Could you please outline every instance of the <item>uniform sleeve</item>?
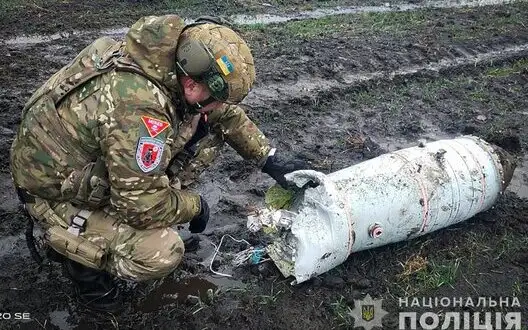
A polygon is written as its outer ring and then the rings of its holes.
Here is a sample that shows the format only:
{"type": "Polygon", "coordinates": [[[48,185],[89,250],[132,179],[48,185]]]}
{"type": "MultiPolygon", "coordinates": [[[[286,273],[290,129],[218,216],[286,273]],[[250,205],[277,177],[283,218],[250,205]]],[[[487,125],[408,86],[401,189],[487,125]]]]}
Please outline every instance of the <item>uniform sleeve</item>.
{"type": "Polygon", "coordinates": [[[271,148],[269,141],[253,121],[250,120],[242,108],[237,105],[227,105],[222,108],[211,112],[209,119],[214,130],[223,136],[227,143],[233,148],[245,159],[251,161],[257,166],[262,167],[266,160],[271,148]]]}
{"type": "MultiPolygon", "coordinates": [[[[170,226],[174,224],[188,222],[200,212],[200,197],[196,194],[172,188],[166,175],[165,170],[171,158],[171,150],[173,131],[173,126],[158,98],[151,99],[146,90],[134,91],[142,98],[122,97],[114,101],[115,107],[108,117],[107,122],[103,127],[101,146],[108,170],[111,193],[111,204],[117,213],[117,217],[134,228],[145,229],[170,226]]],[[[135,89],[142,88],[135,84],[135,89]]]]}

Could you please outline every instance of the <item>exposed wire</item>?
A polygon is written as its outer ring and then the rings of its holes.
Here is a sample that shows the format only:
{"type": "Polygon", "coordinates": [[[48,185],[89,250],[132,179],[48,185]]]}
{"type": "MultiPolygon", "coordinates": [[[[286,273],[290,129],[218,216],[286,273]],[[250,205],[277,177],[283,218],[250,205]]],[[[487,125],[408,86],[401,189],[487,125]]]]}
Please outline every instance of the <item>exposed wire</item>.
{"type": "MultiPolygon", "coordinates": [[[[210,271],[216,275],[227,277],[233,277],[233,275],[223,273],[213,270],[213,263],[223,243],[224,238],[227,237],[231,238],[234,241],[238,243],[245,243],[250,246],[252,245],[247,241],[243,239],[236,239],[230,235],[226,234],[222,236],[218,246],[212,242],[210,242],[215,248],[215,253],[214,253],[209,266],[210,271]]],[[[248,260],[250,257],[249,255],[248,260]]]]}

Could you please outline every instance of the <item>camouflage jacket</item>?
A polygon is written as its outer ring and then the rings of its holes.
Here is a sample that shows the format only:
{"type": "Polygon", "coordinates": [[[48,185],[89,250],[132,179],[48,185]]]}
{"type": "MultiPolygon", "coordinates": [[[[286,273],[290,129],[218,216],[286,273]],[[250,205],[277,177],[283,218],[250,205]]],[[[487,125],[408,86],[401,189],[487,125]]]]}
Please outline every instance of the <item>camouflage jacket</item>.
{"type": "MultiPolygon", "coordinates": [[[[175,49],[184,24],[182,19],[174,15],[142,18],[131,27],[123,42],[118,43],[108,38],[100,38],[84,49],[73,61],[50,78],[30,99],[11,150],[11,163],[13,180],[17,186],[26,189],[29,193],[54,201],[70,200],[92,179],[87,175],[96,160],[101,159],[110,190],[109,199],[111,207],[120,220],[136,228],[156,228],[189,221],[199,212],[199,196],[194,193],[172,188],[165,171],[172,157],[178,154],[192,135],[190,127],[192,117],[186,110],[180,96],[179,80],[175,70],[175,49]],[[118,55],[104,73],[96,75],[69,92],[58,85],[61,80],[75,85],[75,79],[81,76],[79,67],[87,70],[100,64],[111,49],[118,55]],[[132,65],[113,68],[120,58],[132,65]]],[[[214,110],[209,117],[210,128],[246,159],[262,165],[270,150],[268,140],[239,106],[231,105],[214,110]]]]}

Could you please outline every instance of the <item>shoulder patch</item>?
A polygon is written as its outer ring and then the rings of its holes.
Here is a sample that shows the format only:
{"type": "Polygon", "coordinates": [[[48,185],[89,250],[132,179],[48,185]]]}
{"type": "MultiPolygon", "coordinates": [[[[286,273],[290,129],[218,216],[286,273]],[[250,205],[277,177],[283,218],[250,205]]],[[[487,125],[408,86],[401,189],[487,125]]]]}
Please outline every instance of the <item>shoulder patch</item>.
{"type": "Polygon", "coordinates": [[[171,125],[168,122],[157,119],[147,116],[142,116],[141,118],[143,122],[146,127],[149,134],[152,138],[156,137],[158,135],[171,125]]]}
{"type": "Polygon", "coordinates": [[[151,137],[141,137],[138,142],[136,153],[136,160],[137,164],[141,170],[145,173],[150,172],[157,168],[161,161],[164,147],[164,142],[158,139],[151,137]]]}

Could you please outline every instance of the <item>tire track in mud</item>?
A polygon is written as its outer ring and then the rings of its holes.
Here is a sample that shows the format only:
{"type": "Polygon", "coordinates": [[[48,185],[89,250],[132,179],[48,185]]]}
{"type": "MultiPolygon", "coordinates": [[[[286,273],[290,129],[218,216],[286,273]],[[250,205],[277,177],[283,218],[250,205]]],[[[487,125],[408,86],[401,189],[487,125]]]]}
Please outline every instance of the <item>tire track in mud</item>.
{"type": "MultiPolygon", "coordinates": [[[[357,6],[349,7],[321,8],[308,11],[303,11],[289,15],[260,14],[250,15],[245,14],[228,16],[227,19],[234,24],[242,26],[260,24],[265,25],[279,23],[283,23],[295,20],[317,19],[332,16],[347,14],[380,13],[401,12],[415,11],[425,9],[448,9],[471,8],[512,4],[524,1],[522,0],[445,0],[441,1],[427,1],[423,4],[403,3],[390,4],[382,6],[357,6]]],[[[62,32],[46,35],[18,36],[7,39],[0,39],[0,44],[13,45],[20,45],[45,43],[75,36],[86,36],[95,34],[103,36],[116,37],[121,37],[128,31],[128,27],[119,27],[94,31],[80,31],[76,30],[68,32],[62,32]]],[[[185,18],[186,22],[194,21],[190,18],[185,18]]]]}
{"type": "MultiPolygon", "coordinates": [[[[313,97],[331,91],[342,90],[357,86],[370,85],[380,81],[388,81],[400,78],[412,78],[416,76],[428,75],[459,70],[472,66],[476,66],[491,63],[495,64],[528,56],[528,43],[523,44],[502,46],[495,45],[472,48],[454,47],[447,57],[443,57],[436,61],[407,65],[395,70],[383,70],[370,72],[366,71],[360,72],[347,72],[339,74],[335,79],[327,79],[310,76],[300,77],[293,83],[278,83],[255,87],[242,103],[252,106],[263,106],[271,101],[279,98],[285,100],[306,97],[313,97]]],[[[407,59],[400,59],[401,62],[407,59]]]]}
{"type": "Polygon", "coordinates": [[[239,25],[264,24],[268,24],[281,23],[295,20],[314,19],[337,15],[346,14],[381,13],[412,11],[424,9],[443,9],[472,8],[486,6],[512,4],[520,0],[484,0],[454,1],[448,0],[446,1],[427,1],[423,4],[403,3],[389,4],[382,6],[367,6],[339,7],[328,9],[318,9],[310,11],[303,11],[293,15],[284,15],[284,16],[265,14],[249,15],[236,15],[229,18],[232,22],[239,25]]]}

